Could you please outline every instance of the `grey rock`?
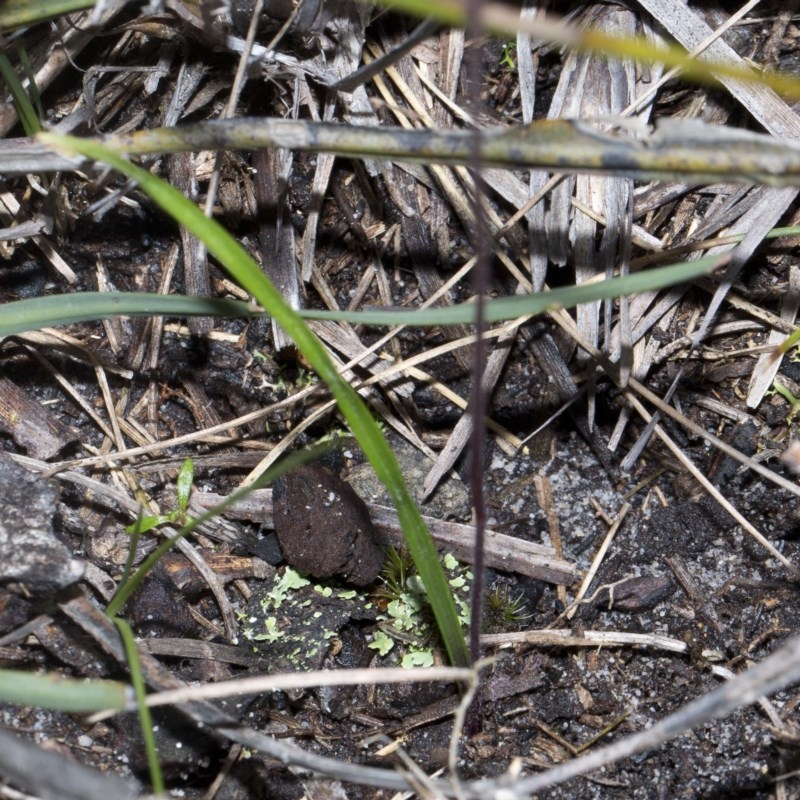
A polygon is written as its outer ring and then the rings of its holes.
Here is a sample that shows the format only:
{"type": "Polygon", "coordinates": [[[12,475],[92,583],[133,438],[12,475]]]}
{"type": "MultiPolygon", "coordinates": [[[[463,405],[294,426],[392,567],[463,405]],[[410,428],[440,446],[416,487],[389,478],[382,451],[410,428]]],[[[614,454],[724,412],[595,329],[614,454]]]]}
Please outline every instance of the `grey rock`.
{"type": "MultiPolygon", "coordinates": [[[[468,491],[458,477],[448,477],[441,481],[431,498],[425,503],[420,503],[424,480],[432,465],[431,461],[416,448],[404,440],[392,436],[390,443],[397,459],[409,490],[418,504],[422,514],[439,519],[467,522],[471,519],[471,510],[468,491]]],[[[347,478],[361,496],[368,502],[383,505],[393,505],[383,485],[376,475],[370,464],[366,462],[353,468],[347,478]]]]}
{"type": "Polygon", "coordinates": [[[52,520],[59,492],[57,483],[25,469],[6,456],[0,453],[0,582],[16,581],[23,583],[30,592],[51,592],[65,587],[79,580],[84,573],[84,563],[73,556],[69,549],[58,539],[53,529],[52,520]]]}

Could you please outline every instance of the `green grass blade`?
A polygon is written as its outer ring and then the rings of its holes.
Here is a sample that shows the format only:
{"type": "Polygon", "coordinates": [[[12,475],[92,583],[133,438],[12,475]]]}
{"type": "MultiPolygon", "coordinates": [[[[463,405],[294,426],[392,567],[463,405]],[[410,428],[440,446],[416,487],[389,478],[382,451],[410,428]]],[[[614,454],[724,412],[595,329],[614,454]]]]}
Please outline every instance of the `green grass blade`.
{"type": "Polygon", "coordinates": [[[43,140],[54,147],[71,151],[108,164],[139,183],[140,187],[165,211],[202,241],[210,252],[225,266],[231,276],[265,308],[289,335],[321,379],[326,383],[348,424],[378,476],[384,484],[396,508],[407,544],[426,588],[436,621],[451,662],[459,667],[471,663],[454,602],[431,537],[405,484],[396,458],[367,407],[355,391],[339,373],[321,343],[296,312],[287,305],[276,288],[246,252],[219,223],[206,217],[199,208],[171,186],[150,173],[131,164],[111,150],[95,142],[43,133],[43,140]]]}
{"type": "Polygon", "coordinates": [[[32,136],[42,130],[40,122],[32,103],[19,78],[5,53],[0,53],[0,74],[5,82],[12,96],[23,129],[28,136],[32,136]]]}
{"type": "Polygon", "coordinates": [[[136,699],[140,725],[144,742],[151,782],[154,794],[161,794],[165,792],[165,786],[156,746],[150,709],[146,704],[146,687],[132,630],[129,624],[124,619],[114,618],[113,621],[119,630],[127,660],[136,699]]]}
{"type": "Polygon", "coordinates": [[[45,114],[36,80],[36,76],[26,50],[23,46],[19,46],[17,50],[19,55],[21,65],[24,73],[28,81],[29,87],[28,95],[35,109],[37,121],[39,125],[36,132],[41,129],[41,121],[45,118],[45,114]]]}
{"type": "Polygon", "coordinates": [[[117,316],[150,316],[159,315],[182,316],[251,317],[264,313],[249,304],[235,300],[140,293],[85,292],[65,295],[55,295],[35,298],[3,304],[0,319],[0,336],[7,336],[39,329],[43,327],[110,318],[117,316]]]}
{"type": "MultiPolygon", "coordinates": [[[[109,318],[117,315],[138,316],[151,315],[241,317],[262,315],[251,305],[235,301],[142,293],[115,293],[86,292],[22,300],[3,304],[0,320],[0,337],[53,325],[109,318]]],[[[560,288],[549,292],[499,298],[485,302],[485,313],[488,323],[535,315],[560,307],[568,308],[583,303],[659,289],[691,280],[709,272],[724,263],[726,256],[708,256],[697,260],[649,270],[584,286],[560,288]]],[[[336,311],[302,310],[297,314],[304,319],[323,319],[381,326],[402,325],[426,327],[470,323],[474,321],[474,307],[468,303],[441,308],[416,310],[368,309],[364,311],[336,311]]]]}
{"type": "Polygon", "coordinates": [[[130,537],[127,558],[118,582],[118,586],[123,586],[127,584],[133,572],[139,543],[141,534],[145,531],[143,511],[141,505],[135,522],[126,528],[126,532],[128,532],[130,537]]]}
{"type": "MultiPolygon", "coordinates": [[[[534,316],[549,310],[572,307],[580,304],[658,289],[689,281],[708,273],[727,262],[731,254],[708,256],[692,261],[644,271],[623,277],[608,279],[587,285],[566,287],[547,292],[498,298],[485,303],[484,311],[486,322],[497,322],[525,316],[534,316]]],[[[470,302],[452,306],[415,310],[398,310],[386,309],[352,312],[306,310],[300,313],[306,318],[346,321],[356,324],[380,325],[437,326],[470,323],[474,321],[474,307],[470,302]]]]}
{"type": "Polygon", "coordinates": [[[0,5],[0,32],[6,32],[21,27],[35,24],[59,16],[90,8],[95,5],[94,0],[1,0],[0,5]]]}
{"type": "Polygon", "coordinates": [[[787,337],[787,339],[782,343],[776,346],[775,356],[784,355],[794,346],[800,341],[800,328],[787,337]]]}
{"type": "Polygon", "coordinates": [[[77,680],[55,675],[38,675],[27,672],[1,669],[0,674],[0,701],[25,706],[33,706],[71,713],[88,713],[107,709],[122,710],[126,704],[128,689],[127,685],[114,681],[92,680],[77,680]]]}

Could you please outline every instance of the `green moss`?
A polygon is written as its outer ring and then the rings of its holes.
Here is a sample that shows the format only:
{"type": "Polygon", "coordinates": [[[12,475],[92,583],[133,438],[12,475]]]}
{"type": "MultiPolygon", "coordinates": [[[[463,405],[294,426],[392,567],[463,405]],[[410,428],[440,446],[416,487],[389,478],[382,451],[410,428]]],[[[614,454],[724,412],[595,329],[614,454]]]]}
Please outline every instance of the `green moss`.
{"type": "Polygon", "coordinates": [[[485,613],[483,623],[484,630],[488,632],[499,632],[517,628],[531,617],[527,610],[521,593],[513,597],[506,588],[496,584],[487,594],[485,600],[485,613]]]}

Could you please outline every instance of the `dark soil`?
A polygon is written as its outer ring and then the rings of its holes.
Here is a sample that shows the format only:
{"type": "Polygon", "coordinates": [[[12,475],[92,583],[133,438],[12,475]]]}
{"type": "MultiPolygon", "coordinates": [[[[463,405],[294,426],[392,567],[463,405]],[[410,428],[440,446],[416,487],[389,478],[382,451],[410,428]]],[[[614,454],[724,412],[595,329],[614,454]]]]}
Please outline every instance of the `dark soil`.
{"type": "MultiPolygon", "coordinates": [[[[513,455],[488,438],[483,458],[491,530],[561,549],[582,578],[625,501],[631,508],[581,605],[566,619],[564,600],[573,598],[581,580],[566,589],[522,575],[488,570],[484,631],[491,634],[549,627],[658,634],[685,642],[686,654],[632,646],[596,648],[514,645],[486,649],[496,660],[484,671],[468,734],[459,743],[461,779],[498,777],[513,765],[529,774],[640,731],[722,684],[714,666],[738,672],[761,660],[798,632],[798,592],[793,576],[701,490],[655,438],[629,474],[618,463],[642,428],[636,420],[614,454],[606,445],[625,398],[600,379],[592,431],[583,397],[513,455]],[[551,515],[540,503],[537,476],[552,486],[551,515]]],[[[89,412],[107,416],[94,365],[71,344],[3,341],[0,375],[46,416],[47,428],[32,439],[11,422],[4,426],[0,446],[6,454],[33,457],[62,474],[34,479],[3,457],[17,495],[3,491],[0,659],[4,668],[127,681],[123,667],[64,610],[80,598],[102,608],[128,558],[132,508],[63,476],[70,460],[118,450],[89,412]],[[48,548],[48,570],[30,553],[44,546],[30,534],[37,526],[48,548]],[[84,407],[58,385],[60,373],[87,402],[84,407]]],[[[320,637],[292,628],[310,659],[298,668],[342,669],[394,663],[404,644],[384,659],[368,646],[379,628],[382,603],[376,544],[363,504],[335,482],[323,489],[293,473],[276,486],[277,540],[267,524],[224,517],[194,541],[222,581],[241,628],[231,642],[215,597],[182,555],[174,552],[155,569],[122,614],[177,681],[202,683],[291,668],[293,659],[247,641],[243,630],[286,570],[285,557],[338,592],[352,593],[356,583],[372,609],[337,597],[316,601],[310,586],[295,604],[293,626],[324,612],[320,637]],[[336,549],[307,541],[336,535],[336,549]],[[190,642],[221,646],[199,653],[190,642]]],[[[151,319],[69,326],[66,330],[102,368],[124,424],[123,445],[184,435],[281,402],[312,381],[302,360],[274,352],[268,323],[215,320],[209,337],[169,324],[153,346],[151,319]]],[[[403,766],[395,741],[426,775],[445,768],[459,694],[451,683],[293,690],[222,701],[220,707],[252,728],[328,758],[390,768],[403,766]]],[[[370,283],[361,305],[415,305],[469,257],[469,233],[449,212],[440,231],[433,225],[445,202],[420,184],[410,196],[423,207],[403,210],[382,176],[340,160],[323,203],[316,258],[321,277],[341,307],[349,305],[378,246],[366,233],[373,225],[398,225],[403,237],[380,242],[385,284],[370,283]],[[424,221],[414,240],[408,219],[424,221]]],[[[544,798],[777,798],[775,779],[798,768],[797,690],[790,688],[771,698],[785,727],[778,731],[757,705],[695,730],[660,747],[540,794],[544,798]]],[[[71,175],[62,177],[54,238],[79,280],[75,287],[54,273],[28,242],[14,249],[0,270],[4,300],[96,288],[100,271],[116,290],[158,291],[180,236],[136,188],[99,216],[87,210],[106,190],[71,175]]],[[[390,790],[311,778],[307,772],[249,752],[232,754],[230,742],[172,710],[155,712],[159,756],[173,796],[202,798],[219,775],[216,798],[391,797],[390,790]]],[[[756,348],[767,340],[762,328],[724,335],[693,355],[678,394],[683,414],[783,475],[778,455],[797,430],[785,398],[768,396],[755,411],[743,402],[756,348]],[[738,413],[739,424],[696,402],[709,396],[738,413]]],[[[187,443],[121,463],[78,467],[79,474],[113,486],[136,506],[141,488],[165,512],[175,507],[173,486],[183,458],[193,458],[196,490],[228,494],[281,438],[302,423],[326,396],[321,389],[300,402],[278,405],[262,419],[238,427],[235,437],[187,443]]],[[[149,783],[138,720],[132,713],[92,723],[77,715],[0,704],[2,726],[82,764],[149,783]]],[[[551,321],[536,321],[518,335],[489,404],[489,417],[524,439],[563,406],[549,367],[536,358],[535,341],[546,337],[583,385],[587,373],[572,344],[551,321]]],[[[800,510],[796,497],[755,475],[669,422],[666,427],[691,460],[792,564],[800,563],[800,510]]],[[[260,222],[248,200],[254,196],[248,155],[228,157],[223,167],[220,214],[253,255],[260,255],[260,222]]],[[[463,412],[428,383],[417,381],[406,392],[394,386],[421,442],[438,451],[463,412]]],[[[748,265],[738,291],[776,314],[794,255],[772,244],[748,265]]],[[[289,184],[289,221],[300,238],[306,224],[315,159],[299,154],[289,184]]],[[[493,119],[519,120],[513,82],[495,54],[485,93],[493,119]]],[[[460,350],[421,365],[437,380],[464,398],[471,392],[470,362],[460,350]]],[[[139,83],[124,109],[103,111],[102,130],[115,130],[129,118],[160,119],[159,93],[145,96],[139,83]]],[[[289,83],[277,79],[246,91],[239,113],[285,112],[289,83]]],[[[451,331],[408,329],[396,339],[395,358],[414,356],[451,339],[451,331]]],[[[349,476],[363,459],[356,444],[346,438],[315,474],[349,476]]],[[[668,342],[681,338],[708,298],[688,292],[669,326],[659,333],[668,342]]],[[[114,57],[129,66],[157,63],[160,44],[145,31],[114,57]]],[[[54,120],[82,89],[76,72],[46,98],[54,120]]],[[[292,449],[310,445],[342,424],[330,414],[295,439],[292,449]]],[[[648,373],[647,386],[664,394],[678,363],[667,359],[648,373]]],[[[207,80],[231,81],[234,58],[218,53],[209,59],[207,80]]],[[[111,44],[100,39],[80,57],[84,68],[111,58],[111,44]]],[[[800,385],[800,367],[786,358],[778,378],[787,386],[800,385]]],[[[559,59],[544,52],[540,79],[547,90],[559,59]]],[[[304,287],[304,304],[323,307],[326,301],[318,283],[304,287]]],[[[190,63],[202,50],[195,33],[181,44],[190,63]]],[[[230,289],[212,263],[211,291],[222,296],[230,289]]],[[[720,323],[749,319],[745,311],[725,310],[720,323]]],[[[316,52],[311,37],[295,33],[294,46],[316,52]]],[[[135,561],[154,548],[155,537],[143,536],[135,561]]],[[[450,293],[453,302],[471,295],[464,281],[450,293]]],[[[465,458],[451,480],[468,483],[465,458]]],[[[29,215],[54,202],[35,197],[29,215]]],[[[492,291],[506,294],[509,282],[498,277],[492,291]]],[[[172,291],[186,287],[179,267],[172,291]]],[[[125,185],[112,175],[105,181],[112,190],[125,185]]],[[[449,507],[422,512],[449,518],[449,507]]],[[[780,790],[799,791],[793,777],[780,790]]],[[[365,345],[378,334],[360,330],[365,345]]],[[[21,198],[26,183],[9,187],[21,198]]]]}

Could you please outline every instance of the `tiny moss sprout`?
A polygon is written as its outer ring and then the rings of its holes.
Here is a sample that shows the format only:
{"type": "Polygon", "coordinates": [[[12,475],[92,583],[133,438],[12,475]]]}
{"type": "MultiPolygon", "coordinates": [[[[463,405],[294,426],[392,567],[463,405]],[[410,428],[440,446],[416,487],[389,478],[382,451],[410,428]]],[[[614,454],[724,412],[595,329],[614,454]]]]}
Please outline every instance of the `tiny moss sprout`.
{"type": "Polygon", "coordinates": [[[532,615],[528,613],[522,594],[513,596],[508,589],[496,583],[485,596],[483,628],[487,632],[501,632],[518,626],[530,619],[532,615]]]}
{"type": "Polygon", "coordinates": [[[319,381],[318,375],[311,370],[299,367],[296,379],[296,385],[300,388],[307,388],[316,385],[319,381]]]}
{"type": "Polygon", "coordinates": [[[404,590],[406,579],[413,569],[413,562],[407,550],[389,546],[383,571],[380,577],[383,587],[377,591],[377,595],[382,598],[393,599],[399,597],[404,590]]]}
{"type": "Polygon", "coordinates": [[[516,69],[515,57],[516,51],[516,45],[511,42],[506,42],[503,46],[501,59],[500,60],[500,65],[503,66],[512,71],[516,69]]]}

